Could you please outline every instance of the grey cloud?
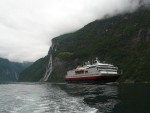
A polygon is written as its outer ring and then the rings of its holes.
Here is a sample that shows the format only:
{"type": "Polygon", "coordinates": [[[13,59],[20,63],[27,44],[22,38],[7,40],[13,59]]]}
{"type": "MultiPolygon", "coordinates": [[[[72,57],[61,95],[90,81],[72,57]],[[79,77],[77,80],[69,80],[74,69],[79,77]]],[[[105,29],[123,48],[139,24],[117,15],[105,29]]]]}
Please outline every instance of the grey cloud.
{"type": "Polygon", "coordinates": [[[45,56],[47,54],[50,44],[50,40],[55,37],[65,33],[71,32],[83,27],[84,25],[97,19],[102,19],[106,15],[112,16],[118,14],[126,12],[132,12],[142,5],[147,7],[150,2],[149,0],[79,0],[24,0],[2,0],[0,3],[0,57],[7,58],[14,61],[34,61],[41,57],[45,56]]]}

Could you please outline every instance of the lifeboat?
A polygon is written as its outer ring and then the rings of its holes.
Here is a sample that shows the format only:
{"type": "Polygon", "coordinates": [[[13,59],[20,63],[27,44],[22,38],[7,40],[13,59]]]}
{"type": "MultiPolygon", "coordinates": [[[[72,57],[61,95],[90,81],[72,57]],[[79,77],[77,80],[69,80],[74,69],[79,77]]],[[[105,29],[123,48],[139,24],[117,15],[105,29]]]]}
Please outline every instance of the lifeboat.
{"type": "Polygon", "coordinates": [[[84,68],[79,67],[75,69],[75,73],[77,74],[88,73],[88,70],[84,68]]]}

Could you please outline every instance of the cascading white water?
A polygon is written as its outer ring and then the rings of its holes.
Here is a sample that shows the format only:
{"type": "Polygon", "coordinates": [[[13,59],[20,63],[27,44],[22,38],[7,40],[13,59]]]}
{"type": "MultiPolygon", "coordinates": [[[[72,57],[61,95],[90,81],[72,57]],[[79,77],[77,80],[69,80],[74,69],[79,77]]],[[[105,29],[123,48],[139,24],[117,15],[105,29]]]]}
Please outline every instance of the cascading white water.
{"type": "Polygon", "coordinates": [[[45,75],[43,77],[40,81],[44,81],[44,82],[48,80],[49,76],[51,75],[52,69],[52,54],[50,52],[50,56],[48,65],[46,69],[45,75]]]}
{"type": "Polygon", "coordinates": [[[17,81],[19,77],[18,73],[15,72],[15,78],[17,81]]]}

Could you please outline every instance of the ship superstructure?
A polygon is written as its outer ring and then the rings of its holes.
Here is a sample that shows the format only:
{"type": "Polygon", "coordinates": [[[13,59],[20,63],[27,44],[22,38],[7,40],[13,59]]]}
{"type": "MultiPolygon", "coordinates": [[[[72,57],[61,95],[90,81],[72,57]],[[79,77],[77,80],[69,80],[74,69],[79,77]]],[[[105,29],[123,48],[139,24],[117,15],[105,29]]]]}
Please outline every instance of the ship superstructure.
{"type": "Polygon", "coordinates": [[[87,64],[81,67],[79,66],[75,69],[68,71],[65,79],[68,82],[112,82],[116,81],[119,77],[118,71],[118,67],[113,66],[115,65],[104,63],[100,63],[100,62],[96,57],[95,63],[91,64],[87,63],[87,64]]]}

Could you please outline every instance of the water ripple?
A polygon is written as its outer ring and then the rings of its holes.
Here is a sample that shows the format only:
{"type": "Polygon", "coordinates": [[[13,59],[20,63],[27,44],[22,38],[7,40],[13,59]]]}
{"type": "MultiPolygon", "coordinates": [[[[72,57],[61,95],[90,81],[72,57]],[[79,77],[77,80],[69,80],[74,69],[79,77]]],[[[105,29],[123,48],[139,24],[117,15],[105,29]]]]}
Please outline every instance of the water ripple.
{"type": "Polygon", "coordinates": [[[0,104],[1,108],[0,109],[0,113],[94,113],[98,110],[90,107],[83,103],[83,98],[79,97],[75,97],[68,95],[65,91],[60,88],[56,86],[52,86],[51,84],[40,84],[36,83],[34,84],[28,83],[24,83],[20,84],[1,84],[0,87],[1,92],[0,95],[0,104]]]}

